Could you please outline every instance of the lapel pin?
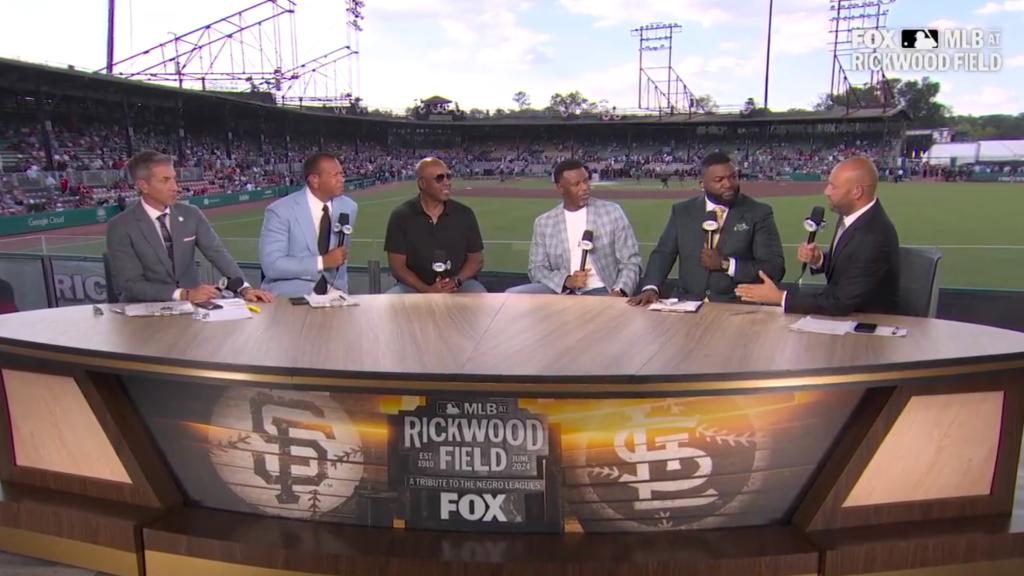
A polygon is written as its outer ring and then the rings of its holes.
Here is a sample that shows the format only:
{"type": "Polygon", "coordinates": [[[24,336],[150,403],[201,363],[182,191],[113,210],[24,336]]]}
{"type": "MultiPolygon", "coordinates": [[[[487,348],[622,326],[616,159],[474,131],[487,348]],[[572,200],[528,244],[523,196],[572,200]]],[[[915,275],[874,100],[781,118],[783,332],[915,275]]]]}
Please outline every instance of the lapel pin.
{"type": "Polygon", "coordinates": [[[183,223],[184,219],[182,216],[178,216],[178,221],[183,223]]]}

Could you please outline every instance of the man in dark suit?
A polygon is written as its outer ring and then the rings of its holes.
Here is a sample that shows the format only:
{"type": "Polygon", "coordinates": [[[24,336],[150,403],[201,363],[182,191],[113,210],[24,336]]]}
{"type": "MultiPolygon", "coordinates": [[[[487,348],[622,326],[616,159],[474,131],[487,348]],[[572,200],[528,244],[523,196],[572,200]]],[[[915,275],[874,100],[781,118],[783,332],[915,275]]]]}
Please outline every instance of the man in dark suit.
{"type": "Polygon", "coordinates": [[[649,259],[647,269],[641,284],[642,292],[628,301],[637,306],[652,304],[659,297],[658,286],[666,279],[677,258],[679,267],[679,294],[687,300],[731,301],[736,299],[735,290],[738,283],[757,281],[759,270],[767,271],[770,278],[778,281],[783,277],[785,268],[780,236],[770,206],[741,194],[736,167],[725,153],[715,152],[705,157],[702,162],[703,173],[700,196],[675,204],[666,227],[649,259]],[[707,234],[702,226],[708,212],[715,212],[719,230],[712,234],[712,247],[707,247],[707,234]]]}
{"type": "Polygon", "coordinates": [[[744,301],[783,306],[786,313],[817,314],[841,316],[856,312],[893,313],[898,312],[899,282],[899,242],[896,230],[876,196],[879,177],[876,167],[869,158],[855,157],[843,161],[832,170],[824,193],[832,210],[841,216],[830,249],[825,252],[813,244],[803,243],[798,250],[798,260],[810,264],[812,273],[825,273],[828,285],[818,293],[782,292],[767,278],[763,284],[739,286],[735,291],[744,301]]]}
{"type": "MultiPolygon", "coordinates": [[[[107,244],[114,287],[124,302],[184,300],[199,302],[221,297],[216,287],[200,283],[195,258],[196,247],[224,275],[230,278],[244,277],[242,271],[227,251],[201,211],[192,205],[177,202],[179,192],[172,158],[156,151],[143,151],[128,161],[129,176],[139,190],[140,200],[110,220],[107,230],[107,244]]],[[[239,292],[248,301],[272,301],[272,295],[246,285],[239,292]]]]}

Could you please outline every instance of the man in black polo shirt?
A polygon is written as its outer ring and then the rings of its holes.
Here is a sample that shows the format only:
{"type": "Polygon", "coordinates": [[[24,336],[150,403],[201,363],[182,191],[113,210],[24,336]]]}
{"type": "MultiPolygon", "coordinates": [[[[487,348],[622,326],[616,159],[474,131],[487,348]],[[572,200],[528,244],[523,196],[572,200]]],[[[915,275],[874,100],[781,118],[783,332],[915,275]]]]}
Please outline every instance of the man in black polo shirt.
{"type": "Polygon", "coordinates": [[[486,288],[474,278],[483,266],[483,242],[475,215],[469,207],[451,199],[451,173],[443,162],[435,158],[424,158],[416,166],[418,196],[399,205],[392,211],[388,224],[385,242],[385,249],[392,274],[398,282],[388,293],[423,293],[486,292],[486,288]]]}

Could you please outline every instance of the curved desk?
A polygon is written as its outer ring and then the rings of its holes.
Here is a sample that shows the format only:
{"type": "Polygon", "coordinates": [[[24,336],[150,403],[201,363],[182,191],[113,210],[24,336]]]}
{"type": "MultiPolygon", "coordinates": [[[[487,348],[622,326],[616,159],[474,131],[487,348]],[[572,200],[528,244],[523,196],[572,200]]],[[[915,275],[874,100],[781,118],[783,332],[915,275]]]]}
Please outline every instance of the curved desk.
{"type": "Polygon", "coordinates": [[[276,302],[250,320],[209,323],[187,317],[131,318],[82,306],[0,316],[0,346],[5,416],[0,447],[4,498],[0,505],[0,548],[120,574],[240,573],[263,574],[379,573],[621,573],[854,574],[970,563],[971,573],[1024,567],[1024,544],[1013,529],[1011,515],[1021,436],[1024,334],[932,319],[862,315],[857,319],[909,328],[908,337],[800,334],[786,328],[798,318],[771,308],[709,303],[697,314],[659,314],[631,308],[618,299],[490,295],[359,297],[359,306],[322,310],[276,302]]]}

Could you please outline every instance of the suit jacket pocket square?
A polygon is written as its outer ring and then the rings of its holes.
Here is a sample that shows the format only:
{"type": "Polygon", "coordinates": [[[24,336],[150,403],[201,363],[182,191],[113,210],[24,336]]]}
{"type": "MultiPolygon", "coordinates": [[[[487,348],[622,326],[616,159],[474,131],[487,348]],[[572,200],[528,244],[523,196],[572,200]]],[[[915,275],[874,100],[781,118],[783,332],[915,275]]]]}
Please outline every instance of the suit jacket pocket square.
{"type": "Polygon", "coordinates": [[[743,222],[739,223],[734,226],[734,231],[742,232],[750,229],[750,227],[747,223],[743,222]]]}
{"type": "Polygon", "coordinates": [[[192,236],[184,238],[183,238],[182,242],[194,241],[196,237],[197,236],[192,236]]]}

